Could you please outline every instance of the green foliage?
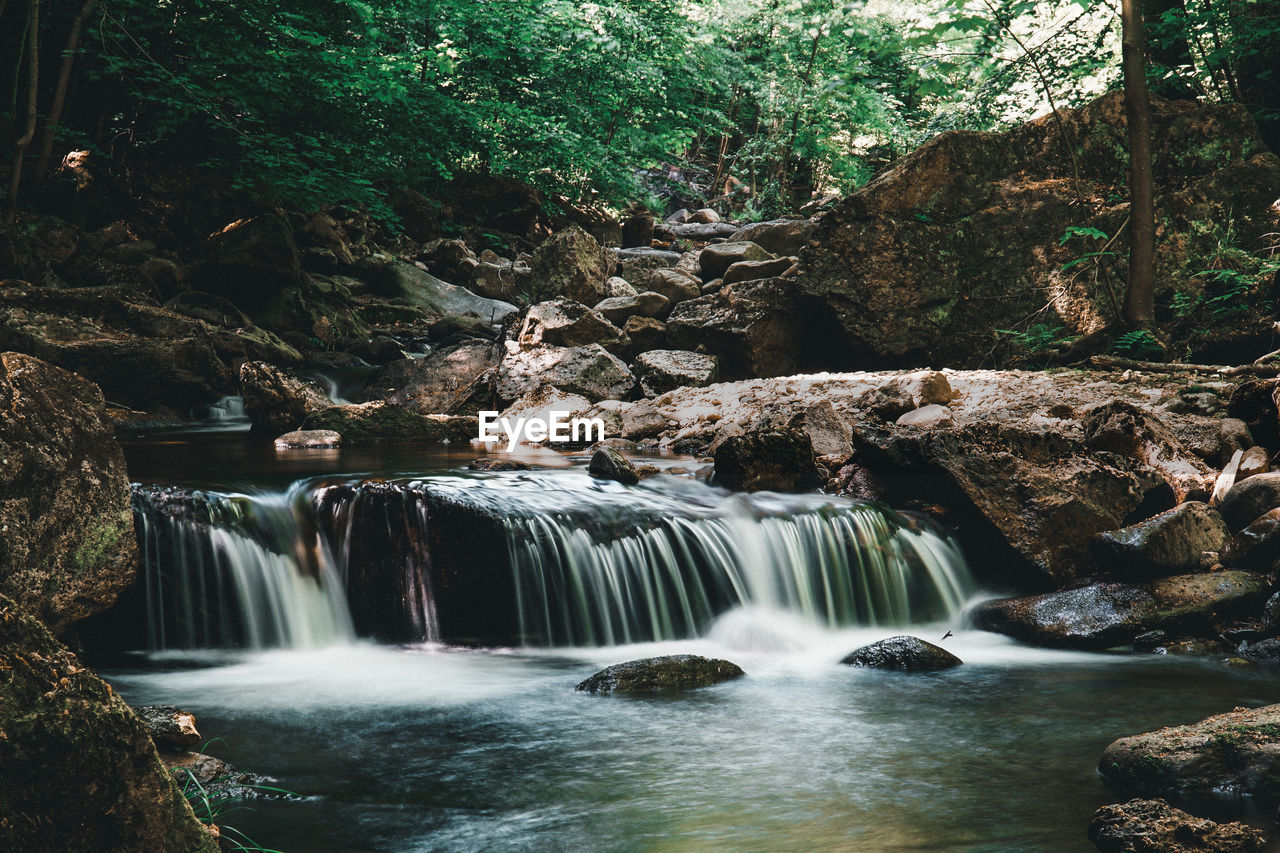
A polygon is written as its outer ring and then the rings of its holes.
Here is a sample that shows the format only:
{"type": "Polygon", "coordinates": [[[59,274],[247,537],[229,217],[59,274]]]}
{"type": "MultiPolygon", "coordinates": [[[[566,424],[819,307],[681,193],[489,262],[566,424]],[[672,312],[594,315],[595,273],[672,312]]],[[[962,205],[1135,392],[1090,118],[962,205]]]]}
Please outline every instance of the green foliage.
{"type": "Polygon", "coordinates": [[[1128,331],[1114,340],[1111,349],[1116,354],[1137,359],[1143,359],[1156,356],[1163,352],[1163,347],[1151,332],[1144,329],[1128,331]]]}
{"type": "Polygon", "coordinates": [[[1040,323],[1029,326],[1026,330],[1019,331],[1005,329],[997,330],[997,334],[1033,354],[1039,354],[1048,351],[1062,340],[1065,329],[1061,324],[1054,324],[1040,323]]]}

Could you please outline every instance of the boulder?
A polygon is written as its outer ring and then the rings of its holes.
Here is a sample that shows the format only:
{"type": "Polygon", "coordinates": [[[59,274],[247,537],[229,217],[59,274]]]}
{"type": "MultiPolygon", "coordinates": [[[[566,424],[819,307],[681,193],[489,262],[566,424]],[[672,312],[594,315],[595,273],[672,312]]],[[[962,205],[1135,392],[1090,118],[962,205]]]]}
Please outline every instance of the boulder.
{"type": "Polygon", "coordinates": [[[686,222],[691,224],[704,223],[717,223],[721,222],[721,217],[718,212],[711,208],[701,208],[692,212],[689,216],[686,222]]]}
{"type": "Polygon", "coordinates": [[[808,435],[816,457],[839,457],[842,461],[850,456],[852,449],[851,442],[852,434],[849,422],[837,411],[828,399],[808,406],[787,422],[790,428],[802,430],[808,435]]]}
{"type": "Polygon", "coordinates": [[[930,429],[952,425],[953,420],[950,410],[946,406],[935,404],[928,404],[900,416],[895,422],[899,426],[930,429]]]}
{"type": "Polygon", "coordinates": [[[1141,586],[1104,582],[1048,594],[986,602],[973,610],[973,619],[978,628],[1001,633],[1035,645],[1084,649],[1104,649],[1130,642],[1141,633],[1157,629],[1176,634],[1208,630],[1218,620],[1254,614],[1260,610],[1270,591],[1267,581],[1255,573],[1236,571],[1166,577],[1141,586]]]}
{"type": "Polygon", "coordinates": [[[1173,490],[1178,501],[1209,499],[1213,488],[1216,473],[1187,450],[1181,442],[1159,417],[1123,400],[1115,400],[1093,408],[1084,419],[1085,444],[1092,449],[1112,452],[1140,461],[1161,474],[1173,490]]]}
{"type": "Polygon", "coordinates": [[[409,304],[433,314],[444,316],[473,314],[486,323],[497,324],[518,311],[516,306],[506,301],[482,297],[464,287],[443,281],[411,264],[392,259],[383,258],[377,261],[370,260],[365,273],[374,277],[381,292],[391,298],[402,298],[409,304]]]}
{"type": "MultiPolygon", "coordinates": [[[[501,418],[513,423],[520,419],[538,419],[550,422],[553,412],[564,413],[570,419],[584,415],[592,407],[592,402],[582,396],[564,391],[549,385],[540,385],[524,394],[507,408],[500,413],[501,418]]],[[[550,443],[548,438],[543,444],[550,443]]]]}
{"type": "Polygon", "coordinates": [[[10,599],[0,595],[0,726],[0,846],[7,850],[52,851],[148,850],[217,852],[219,846],[196,819],[189,804],[163,766],[146,727],[115,692],[54,639],[47,629],[10,599]]]}
{"type": "Polygon", "coordinates": [[[1171,806],[1162,799],[1134,799],[1126,803],[1103,806],[1096,811],[1089,825],[1088,836],[1101,853],[1216,853],[1260,853],[1265,849],[1266,837],[1262,831],[1243,823],[1218,823],[1194,816],[1171,806]]]}
{"type": "Polygon", "coordinates": [[[447,413],[474,414],[481,407],[474,404],[472,391],[482,383],[486,374],[500,363],[500,347],[485,341],[468,341],[432,351],[424,358],[400,360],[383,366],[372,375],[356,400],[364,402],[383,400],[422,414],[447,413]]]}
{"type": "Polygon", "coordinates": [[[628,352],[634,354],[665,347],[667,340],[667,327],[665,323],[655,318],[640,316],[630,316],[623,326],[623,330],[632,342],[628,352]]]}
{"type": "Polygon", "coordinates": [[[706,242],[718,239],[724,239],[738,230],[737,226],[731,223],[690,223],[662,225],[655,229],[655,236],[665,239],[676,240],[684,240],[696,242],[706,242]]]}
{"type": "Polygon", "coordinates": [[[497,399],[510,402],[544,384],[583,396],[594,402],[606,399],[619,399],[630,393],[636,381],[625,363],[596,344],[586,346],[569,348],[543,345],[509,352],[499,365],[495,387],[497,399]]]}
{"type": "Polygon", "coordinates": [[[532,469],[532,465],[524,461],[495,457],[479,457],[468,464],[469,469],[488,472],[523,471],[532,469]]]}
{"type": "Polygon", "coordinates": [[[589,305],[594,305],[606,296],[605,283],[612,273],[612,258],[608,250],[604,249],[596,239],[579,226],[571,225],[545,241],[535,250],[531,264],[531,291],[536,298],[548,299],[562,296],[589,305]]]}
{"type": "Polygon", "coordinates": [[[505,301],[509,303],[520,301],[532,288],[532,270],[528,267],[506,263],[478,262],[470,272],[467,280],[467,289],[484,298],[505,301]]]}
{"type": "Polygon", "coordinates": [[[475,417],[425,414],[387,402],[370,402],[331,407],[308,416],[301,428],[305,431],[326,431],[338,433],[345,444],[403,439],[439,443],[466,443],[478,436],[478,424],[475,417]]]}
{"type": "Polygon", "coordinates": [[[1237,481],[1243,480],[1256,475],[1269,472],[1271,468],[1269,455],[1265,448],[1255,446],[1245,450],[1239,463],[1237,474],[1237,481]]]}
{"type": "MultiPolygon", "coordinates": [[[[479,262],[465,241],[457,238],[438,238],[428,242],[423,248],[418,258],[425,263],[429,272],[442,279],[455,282],[468,281],[479,262]]],[[[478,293],[481,292],[469,284],[469,288],[478,293]]]]}
{"type": "Polygon", "coordinates": [[[1229,535],[1221,516],[1207,504],[1200,502],[1188,502],[1140,523],[1098,535],[1093,542],[1092,553],[1099,566],[1112,572],[1116,577],[1135,580],[1198,570],[1203,552],[1219,552],[1229,535]]]}
{"type": "Polygon", "coordinates": [[[1225,795],[1271,797],[1280,796],[1280,704],[1250,709],[1239,708],[1195,723],[1118,739],[1104,750],[1098,769],[1105,781],[1120,790],[1163,795],[1202,796],[1221,796],[1225,795]]]}
{"type": "Polygon", "coordinates": [[[635,466],[624,456],[612,447],[602,446],[596,449],[588,465],[588,471],[592,476],[602,479],[614,480],[628,485],[632,485],[638,482],[640,478],[635,466]]]}
{"type": "Polygon", "coordinates": [[[576,690],[594,693],[641,694],[690,690],[705,687],[745,676],[742,669],[731,662],[692,655],[671,655],[631,661],[607,667],[577,685],[576,690]]]}
{"type": "Polygon", "coordinates": [[[610,276],[605,283],[605,290],[606,298],[628,297],[637,295],[638,291],[626,280],[618,276],[610,276]]]}
{"type": "Polygon", "coordinates": [[[752,223],[742,227],[728,238],[732,242],[751,242],[774,254],[784,256],[796,256],[809,241],[818,226],[810,219],[777,219],[775,220],[752,223]]]}
{"type": "Polygon", "coordinates": [[[197,728],[195,715],[172,705],[134,706],[133,711],[147,729],[153,741],[158,749],[172,751],[176,750],[185,751],[197,746],[201,743],[201,735],[197,728]]]}
{"type": "Polygon", "coordinates": [[[723,274],[722,284],[731,284],[742,281],[779,277],[795,263],[795,257],[781,257],[768,260],[756,260],[736,262],[728,267],[723,274]]]}
{"type": "Polygon", "coordinates": [[[646,247],[650,245],[654,234],[655,220],[653,214],[646,210],[637,210],[621,222],[621,248],[627,248],[646,247]]]}
{"type": "Polygon", "coordinates": [[[714,453],[714,482],[722,487],[738,491],[757,491],[800,492],[814,490],[820,486],[813,449],[808,435],[797,430],[757,430],[726,438],[716,447],[714,453]]]}
{"type": "Polygon", "coordinates": [[[852,666],[912,672],[942,670],[961,665],[963,661],[948,651],[933,644],[912,636],[903,635],[888,638],[860,648],[843,658],[841,663],[852,666]]]}
{"type": "Polygon", "coordinates": [[[564,297],[530,306],[517,337],[518,343],[525,348],[542,344],[570,347],[598,344],[607,349],[619,348],[630,342],[624,332],[598,312],[564,297]]]}
{"type": "Polygon", "coordinates": [[[646,281],[650,272],[655,269],[672,268],[680,261],[680,253],[671,251],[651,248],[632,248],[630,249],[614,249],[610,250],[617,264],[617,274],[629,282],[641,282],[646,281]]]}
{"type": "Polygon", "coordinates": [[[647,290],[660,294],[666,298],[672,306],[685,300],[696,298],[700,295],[700,283],[696,278],[674,269],[660,269],[652,272],[647,280],[647,290]]]}
{"type": "Polygon", "coordinates": [[[714,381],[716,370],[715,360],[708,356],[684,350],[650,350],[637,357],[632,367],[643,394],[647,397],[657,396],[680,387],[702,387],[714,381]]]}
{"type": "Polygon", "coordinates": [[[595,310],[613,324],[625,323],[629,317],[650,317],[654,318],[666,316],[671,301],[666,297],[656,292],[645,292],[636,295],[611,297],[603,300],[595,306],[595,310]]]}
{"type": "Polygon", "coordinates": [[[341,446],[341,434],[330,430],[295,430],[281,435],[275,438],[273,443],[275,450],[329,448],[335,448],[341,446]]]}
{"type": "Polygon", "coordinates": [[[1254,571],[1267,572],[1275,568],[1280,556],[1280,507],[1263,514],[1241,531],[1232,536],[1221,550],[1221,559],[1225,565],[1254,571]]]}
{"type": "Polygon", "coordinates": [[[1226,494],[1219,508],[1223,518],[1230,530],[1235,531],[1241,530],[1266,513],[1280,507],[1280,472],[1268,472],[1237,481],[1226,494]]]}
{"type": "Polygon", "coordinates": [[[703,249],[700,258],[700,277],[705,281],[723,277],[731,265],[746,261],[764,261],[773,259],[773,255],[755,243],[743,241],[741,242],[728,242],[711,245],[703,249]]]}
{"type": "Polygon", "coordinates": [[[245,362],[240,369],[240,392],[247,412],[255,430],[275,434],[296,429],[309,415],[334,405],[328,394],[315,383],[301,377],[294,371],[262,362],[245,362]]]}
{"type": "Polygon", "coordinates": [[[124,455],[115,440],[100,389],[91,382],[29,356],[0,352],[0,532],[0,591],[59,634],[72,623],[112,606],[119,594],[133,583],[137,568],[137,550],[124,455]]]}
{"type": "Polygon", "coordinates": [[[798,367],[796,352],[799,326],[793,297],[794,282],[788,279],[776,278],[745,282],[724,287],[715,293],[688,300],[676,306],[668,317],[668,339],[673,346],[690,350],[702,349],[717,357],[722,379],[783,376],[795,373],[798,367]]]}

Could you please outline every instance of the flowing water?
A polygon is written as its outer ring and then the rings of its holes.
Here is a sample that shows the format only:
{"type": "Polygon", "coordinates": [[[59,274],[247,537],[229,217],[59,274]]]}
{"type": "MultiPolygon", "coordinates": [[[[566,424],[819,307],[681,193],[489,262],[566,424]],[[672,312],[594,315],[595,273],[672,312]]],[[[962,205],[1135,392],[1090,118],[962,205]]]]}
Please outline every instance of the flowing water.
{"type": "Polygon", "coordinates": [[[1115,737],[1275,699],[1273,676],[1190,659],[1047,652],[963,627],[963,609],[978,591],[963,560],[939,530],[876,507],[817,496],[735,495],[671,476],[634,488],[592,481],[579,469],[475,475],[458,469],[457,456],[422,458],[403,448],[367,455],[316,456],[301,480],[296,456],[273,468],[250,444],[222,446],[220,474],[210,477],[207,448],[152,441],[128,447],[133,473],[183,488],[137,487],[134,505],[147,568],[135,602],[148,633],[106,675],[130,702],[175,703],[196,712],[203,734],[222,739],[209,750],[242,768],[270,775],[299,798],[252,801],[223,820],[265,846],[282,850],[813,850],[922,851],[1091,850],[1084,831],[1093,808],[1116,800],[1094,773],[1101,749],[1115,737]],[[632,698],[577,694],[573,685],[603,666],[641,656],[685,652],[728,658],[745,668],[748,678],[680,696],[632,698]],[[913,675],[857,670],[838,664],[855,647],[904,630],[940,642],[967,662],[953,671],[913,675]],[[483,635],[486,647],[457,645],[483,635]]]}

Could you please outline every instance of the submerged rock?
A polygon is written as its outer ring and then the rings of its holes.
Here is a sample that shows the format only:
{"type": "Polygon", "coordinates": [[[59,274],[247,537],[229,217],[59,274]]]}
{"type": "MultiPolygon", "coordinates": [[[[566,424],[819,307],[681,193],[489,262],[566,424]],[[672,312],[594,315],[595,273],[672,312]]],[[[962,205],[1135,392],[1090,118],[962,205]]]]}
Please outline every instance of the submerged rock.
{"type": "Polygon", "coordinates": [[[728,661],[693,655],[671,655],[631,661],[607,667],[577,685],[576,689],[583,692],[635,694],[691,690],[743,677],[745,673],[740,667],[728,661]]]}
{"type": "Polygon", "coordinates": [[[603,479],[613,480],[630,485],[639,482],[640,477],[634,465],[620,453],[611,447],[603,446],[595,450],[588,466],[588,472],[593,476],[603,479]]]}
{"type": "Polygon", "coordinates": [[[497,457],[480,457],[469,463],[468,468],[475,470],[493,472],[531,470],[533,466],[528,463],[512,459],[497,457]]]}
{"type": "Polygon", "coordinates": [[[909,635],[903,635],[884,639],[858,649],[842,659],[841,663],[852,666],[913,672],[942,670],[961,665],[963,661],[948,651],[924,640],[909,635]]]}
{"type": "Polygon", "coordinates": [[[1118,739],[1104,750],[1098,769],[1105,781],[1121,790],[1164,795],[1237,795],[1280,796],[1280,704],[1251,709],[1240,708],[1190,725],[1165,728],[1156,731],[1118,739]]]}
{"type": "Polygon", "coordinates": [[[1102,853],[1255,853],[1264,849],[1265,835],[1262,831],[1242,823],[1218,823],[1191,815],[1171,806],[1162,799],[1134,799],[1126,803],[1103,806],[1095,813],[1088,830],[1089,837],[1102,853]]]}
{"type": "Polygon", "coordinates": [[[1102,533],[1094,540],[1092,552],[1099,565],[1121,578],[1140,579],[1197,570],[1203,552],[1218,552],[1229,534],[1217,510],[1202,502],[1188,502],[1145,521],[1118,530],[1102,533]]]}

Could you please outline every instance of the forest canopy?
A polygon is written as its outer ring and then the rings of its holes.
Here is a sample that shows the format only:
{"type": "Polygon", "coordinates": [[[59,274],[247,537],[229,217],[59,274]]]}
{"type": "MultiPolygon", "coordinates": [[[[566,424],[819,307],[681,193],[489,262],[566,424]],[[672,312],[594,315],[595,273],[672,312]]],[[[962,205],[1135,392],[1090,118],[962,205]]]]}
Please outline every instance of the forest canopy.
{"type": "MultiPolygon", "coordinates": [[[[21,136],[30,101],[56,158],[71,148],[94,150],[117,163],[168,161],[205,167],[268,199],[309,206],[336,201],[376,203],[382,184],[430,188],[463,171],[511,176],[580,200],[617,206],[658,193],[664,170],[677,170],[711,197],[728,193],[751,215],[793,209],[816,194],[858,187],[897,156],[944,129],[1001,129],[1056,107],[1073,106],[1119,84],[1119,17],[1113,4],[1076,0],[930,0],[919,2],[816,0],[401,0],[331,0],[302,4],[247,0],[0,0],[5,85],[14,138],[21,136]],[[75,44],[74,71],[63,58],[75,44]]],[[[1146,0],[1152,85],[1155,95],[1246,103],[1266,128],[1277,122],[1280,4],[1272,0],[1146,0]]],[[[50,167],[38,138],[28,149],[26,169],[50,167]]]]}

